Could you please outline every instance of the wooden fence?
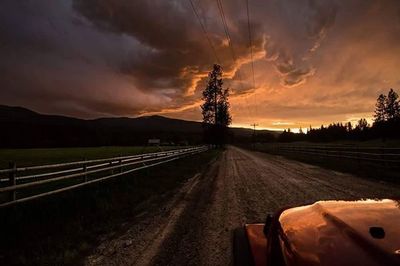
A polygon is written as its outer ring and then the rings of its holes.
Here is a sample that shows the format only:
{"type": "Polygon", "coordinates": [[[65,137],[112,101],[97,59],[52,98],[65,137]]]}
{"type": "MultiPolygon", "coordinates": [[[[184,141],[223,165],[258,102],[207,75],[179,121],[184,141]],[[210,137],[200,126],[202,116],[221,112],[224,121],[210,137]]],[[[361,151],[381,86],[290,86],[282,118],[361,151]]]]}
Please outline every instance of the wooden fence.
{"type": "Polygon", "coordinates": [[[359,163],[371,163],[388,168],[400,168],[400,148],[377,147],[373,147],[350,145],[316,145],[308,144],[274,143],[269,144],[256,144],[254,149],[276,154],[289,155],[301,155],[313,157],[331,158],[340,159],[352,160],[359,163]]]}
{"type": "Polygon", "coordinates": [[[140,170],[169,162],[208,150],[208,146],[199,146],[162,152],[141,154],[137,155],[110,158],[104,159],[88,160],[65,163],[25,167],[19,167],[14,163],[10,163],[9,168],[0,170],[0,208],[70,190],[91,184],[103,181],[140,170]]]}

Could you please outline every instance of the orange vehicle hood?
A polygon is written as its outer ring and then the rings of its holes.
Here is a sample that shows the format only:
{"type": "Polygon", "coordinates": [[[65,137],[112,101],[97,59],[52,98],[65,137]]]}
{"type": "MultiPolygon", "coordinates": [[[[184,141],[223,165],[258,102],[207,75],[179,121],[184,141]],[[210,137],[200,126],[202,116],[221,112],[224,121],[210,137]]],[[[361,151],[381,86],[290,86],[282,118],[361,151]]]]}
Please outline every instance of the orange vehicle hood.
{"type": "Polygon", "coordinates": [[[293,208],[283,211],[279,218],[280,226],[279,239],[286,265],[349,265],[353,266],[358,265],[400,265],[400,201],[390,200],[361,200],[359,201],[322,201],[306,206],[293,208]]]}

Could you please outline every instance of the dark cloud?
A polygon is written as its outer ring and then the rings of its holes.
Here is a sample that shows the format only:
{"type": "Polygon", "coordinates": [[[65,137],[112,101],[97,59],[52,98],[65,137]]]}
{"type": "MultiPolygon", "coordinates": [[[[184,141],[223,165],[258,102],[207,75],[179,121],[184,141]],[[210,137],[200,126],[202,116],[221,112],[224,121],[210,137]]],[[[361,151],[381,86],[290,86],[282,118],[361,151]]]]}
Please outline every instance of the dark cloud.
{"type": "MultiPolygon", "coordinates": [[[[141,89],[148,90],[162,88],[174,88],[180,90],[184,90],[190,82],[190,80],[180,80],[178,77],[182,69],[189,64],[189,58],[200,59],[204,58],[206,50],[203,42],[197,42],[191,37],[190,24],[185,15],[188,10],[178,2],[174,1],[127,1],[123,0],[109,1],[85,0],[87,1],[74,1],[74,8],[80,13],[102,30],[132,36],[149,48],[148,52],[141,55],[140,60],[133,60],[129,57],[120,65],[118,70],[125,74],[133,76],[137,83],[136,85],[141,89]],[[198,54],[194,56],[192,51],[197,51],[198,54]]],[[[200,62],[197,59],[194,64],[201,63],[203,66],[205,62],[200,62]]]]}
{"type": "MultiPolygon", "coordinates": [[[[109,1],[87,0],[74,0],[74,8],[100,28],[118,33],[132,35],[142,43],[150,47],[153,52],[143,56],[142,60],[134,61],[128,59],[120,67],[120,72],[133,76],[138,83],[138,87],[146,89],[173,88],[184,93],[188,91],[195,75],[203,75],[210,69],[210,65],[215,61],[214,57],[210,60],[211,51],[208,43],[199,29],[192,10],[188,2],[184,1],[131,1],[125,0],[109,1]],[[188,68],[193,69],[190,76],[185,72],[188,68]]],[[[217,10],[209,9],[215,12],[209,16],[203,6],[198,3],[197,7],[209,29],[211,38],[219,54],[226,72],[231,72],[238,62],[231,59],[230,55],[226,56],[227,47],[223,44],[222,25],[219,20],[219,14],[217,10]]],[[[235,55],[237,60],[249,56],[247,26],[246,21],[240,20],[235,22],[235,27],[230,27],[231,35],[235,42],[235,55]]],[[[257,29],[257,24],[252,25],[256,31],[254,35],[254,47],[260,49],[262,42],[262,36],[257,29]]],[[[215,1],[206,3],[215,5],[215,1]]]]}
{"type": "Polygon", "coordinates": [[[267,60],[272,61],[277,71],[280,75],[282,77],[281,84],[286,87],[291,87],[299,85],[304,83],[308,77],[314,76],[315,70],[316,69],[303,62],[300,64],[296,65],[294,61],[294,57],[289,55],[284,51],[280,51],[273,45],[269,45],[271,46],[267,46],[267,50],[266,55],[267,60]]]}
{"type": "MultiPolygon", "coordinates": [[[[134,1],[122,0],[110,1],[88,0],[63,1],[62,3],[45,1],[38,4],[31,1],[20,2],[6,1],[3,5],[2,23],[8,30],[1,34],[6,43],[4,66],[16,61],[14,71],[19,72],[24,69],[23,64],[41,69],[43,73],[53,73],[48,69],[55,66],[64,70],[56,73],[59,80],[68,80],[60,84],[56,93],[50,85],[35,81],[27,72],[24,76],[26,81],[24,87],[28,87],[37,94],[46,93],[55,97],[55,101],[63,105],[59,98],[72,97],[68,102],[76,101],[68,91],[75,91],[71,87],[79,88],[89,101],[77,101],[94,112],[119,114],[131,109],[135,114],[152,110],[177,107],[196,102],[208,71],[214,60],[208,43],[202,34],[188,2],[184,1],[134,1]],[[155,98],[155,103],[159,106],[143,106],[141,96],[134,97],[129,109],[117,96],[123,93],[136,94],[139,90],[143,96],[155,98]],[[76,73],[75,68],[96,80],[107,80],[101,84],[86,80],[76,73]],[[94,90],[98,91],[96,95],[107,94],[107,99],[99,100],[89,94],[94,90]],[[29,62],[21,62],[20,52],[27,54],[29,62]],[[112,108],[100,108],[108,105],[116,107],[115,111],[111,112],[112,108]],[[90,99],[104,104],[90,104],[90,99]],[[111,96],[109,90],[115,91],[111,96]]],[[[215,1],[195,2],[204,21],[207,26],[226,73],[233,73],[232,80],[227,80],[226,84],[232,87],[233,95],[239,95],[254,91],[250,82],[245,78],[249,76],[249,66],[237,72],[243,63],[249,62],[250,54],[248,35],[247,18],[243,12],[244,3],[235,1],[224,4],[228,24],[233,43],[236,61],[232,60],[215,1]]],[[[290,68],[283,79],[283,84],[290,86],[302,83],[312,73],[309,68],[287,63],[288,56],[282,52],[286,48],[278,46],[279,51],[276,64],[281,73],[285,66],[290,68]]],[[[251,25],[253,50],[255,54],[263,51],[266,37],[263,18],[255,9],[251,25]]],[[[40,105],[39,98],[35,107],[40,105]]]]}
{"type": "Polygon", "coordinates": [[[288,73],[287,74],[283,82],[284,86],[289,87],[302,84],[306,81],[307,78],[315,74],[315,69],[309,68],[311,69],[294,69],[288,73]]]}
{"type": "Polygon", "coordinates": [[[400,7],[397,11],[398,18],[398,22],[400,25],[400,7]]]}
{"type": "Polygon", "coordinates": [[[282,79],[281,85],[288,87],[296,86],[304,83],[306,79],[314,75],[316,69],[309,61],[312,53],[320,47],[321,43],[326,36],[329,30],[334,24],[336,18],[337,10],[336,4],[331,1],[318,1],[311,0],[307,1],[296,1],[296,3],[288,1],[282,1],[278,4],[273,6],[269,6],[269,15],[278,14],[281,16],[275,17],[272,25],[265,30],[270,33],[267,40],[266,51],[266,59],[272,62],[275,66],[282,79]]]}
{"type": "Polygon", "coordinates": [[[144,91],[140,91],[134,80],[117,71],[129,58],[129,62],[141,61],[152,51],[133,36],[101,31],[91,22],[73,10],[71,2],[42,1],[38,3],[34,1],[2,1],[0,12],[0,23],[1,27],[0,38],[1,42],[0,53],[1,57],[0,68],[4,70],[1,79],[1,103],[5,104],[22,105],[42,111],[49,112],[62,109],[63,113],[84,116],[139,114],[148,110],[155,110],[168,104],[171,100],[161,92],[151,93],[144,91]]]}
{"type": "Polygon", "coordinates": [[[314,50],[318,48],[322,39],[326,36],[327,32],[334,24],[336,18],[337,10],[336,5],[331,2],[327,3],[326,1],[309,0],[309,6],[312,11],[310,17],[310,19],[307,24],[307,30],[310,37],[316,39],[315,43],[312,50],[314,50]]]}
{"type": "Polygon", "coordinates": [[[325,33],[326,29],[332,27],[335,21],[337,10],[336,6],[333,4],[326,5],[326,1],[309,0],[309,4],[310,8],[314,11],[312,15],[309,23],[307,27],[308,32],[311,37],[318,37],[325,33]]]}
{"type": "MultiPolygon", "coordinates": [[[[3,0],[0,4],[0,104],[22,105],[42,112],[68,114],[86,117],[109,115],[136,115],[152,112],[180,110],[190,108],[187,112],[193,113],[206,82],[209,69],[216,60],[192,10],[188,0],[91,0],[39,1],[27,0],[23,1],[3,0]]],[[[244,99],[256,93],[258,98],[277,96],[275,101],[283,101],[278,96],[291,92],[294,99],[310,98],[321,88],[335,90],[338,94],[320,94],[322,101],[342,95],[353,98],[355,94],[346,94],[342,90],[356,91],[361,88],[399,83],[394,74],[398,60],[399,24],[399,1],[393,0],[381,1],[363,0],[347,1],[331,0],[286,0],[250,1],[252,40],[256,82],[256,89],[252,82],[246,8],[246,2],[241,0],[222,1],[232,41],[236,60],[233,60],[215,0],[193,0],[202,20],[208,31],[226,75],[225,84],[232,89],[232,98],[244,99]],[[268,90],[265,96],[260,93],[268,90]]],[[[366,95],[371,98],[375,91],[371,89],[366,95]]],[[[340,107],[331,108],[329,112],[336,112],[340,107]]],[[[314,105],[305,103],[312,110],[314,105]]]]}

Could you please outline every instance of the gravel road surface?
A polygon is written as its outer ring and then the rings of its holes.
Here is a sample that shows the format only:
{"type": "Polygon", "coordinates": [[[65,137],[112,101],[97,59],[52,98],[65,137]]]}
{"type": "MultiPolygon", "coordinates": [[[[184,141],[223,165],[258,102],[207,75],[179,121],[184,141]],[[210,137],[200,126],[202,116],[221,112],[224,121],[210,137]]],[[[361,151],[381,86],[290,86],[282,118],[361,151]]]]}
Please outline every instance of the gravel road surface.
{"type": "Polygon", "coordinates": [[[232,230],[247,222],[263,222],[267,212],[272,212],[284,206],[299,205],[327,199],[386,198],[400,196],[400,186],[376,180],[369,180],[276,156],[244,150],[236,147],[229,147],[218,160],[212,163],[207,172],[199,174],[189,180],[172,196],[167,197],[162,205],[152,206],[150,201],[148,211],[138,215],[135,221],[126,225],[124,231],[103,237],[104,241],[85,261],[87,265],[232,265],[232,230]]]}

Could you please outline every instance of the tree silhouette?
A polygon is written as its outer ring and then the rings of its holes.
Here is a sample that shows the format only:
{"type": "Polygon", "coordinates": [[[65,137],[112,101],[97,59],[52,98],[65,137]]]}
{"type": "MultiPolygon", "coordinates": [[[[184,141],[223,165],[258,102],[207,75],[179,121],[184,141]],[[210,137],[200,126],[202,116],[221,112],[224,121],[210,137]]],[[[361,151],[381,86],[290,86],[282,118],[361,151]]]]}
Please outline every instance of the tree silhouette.
{"type": "Polygon", "coordinates": [[[400,116],[400,105],[398,99],[398,94],[392,89],[390,89],[390,90],[387,97],[386,96],[385,107],[385,112],[387,119],[387,120],[391,120],[398,119],[400,116]]]}
{"type": "Polygon", "coordinates": [[[356,129],[357,129],[361,131],[365,131],[369,126],[367,120],[365,118],[361,118],[358,122],[357,127],[356,125],[356,129]]]}
{"type": "Polygon", "coordinates": [[[214,65],[213,70],[209,74],[209,78],[208,83],[206,88],[203,92],[203,96],[202,98],[204,102],[201,106],[202,110],[203,119],[203,123],[208,124],[217,124],[217,114],[218,96],[222,94],[222,84],[223,86],[222,77],[222,68],[218,65],[214,65]]]}
{"type": "Polygon", "coordinates": [[[374,123],[372,129],[372,133],[371,138],[381,138],[385,139],[388,137],[393,137],[398,138],[400,129],[400,104],[398,98],[398,94],[392,89],[390,89],[387,96],[381,94],[377,99],[375,112],[374,116],[375,118],[374,123]]]}
{"type": "Polygon", "coordinates": [[[353,127],[350,121],[348,123],[347,121],[345,128],[346,126],[346,131],[349,132],[351,132],[353,128],[353,127]]]}
{"type": "Polygon", "coordinates": [[[386,103],[387,99],[385,95],[381,94],[380,94],[377,99],[377,101],[375,105],[376,109],[375,108],[374,121],[376,123],[381,123],[385,121],[386,121],[386,103]]]}
{"type": "Polygon", "coordinates": [[[344,123],[332,123],[327,126],[321,125],[321,128],[315,128],[309,127],[307,134],[295,133],[290,132],[290,129],[285,129],[279,136],[277,140],[281,142],[304,141],[305,140],[315,142],[324,142],[340,140],[351,140],[362,141],[370,139],[381,139],[384,141],[388,138],[400,139],[400,103],[398,94],[392,89],[390,89],[387,95],[382,94],[378,96],[375,106],[374,117],[374,122],[372,126],[370,126],[365,118],[361,118],[354,126],[350,122],[344,123]]]}
{"type": "Polygon", "coordinates": [[[227,128],[231,122],[231,117],[229,111],[229,89],[223,89],[222,73],[222,68],[219,64],[214,64],[213,69],[209,74],[209,78],[207,86],[203,92],[202,100],[205,102],[201,106],[203,118],[203,125],[205,136],[205,142],[220,145],[226,143],[227,128]]]}
{"type": "Polygon", "coordinates": [[[231,124],[231,116],[229,112],[230,105],[228,100],[229,96],[229,91],[228,89],[224,89],[218,100],[217,107],[217,124],[226,127],[231,124]]]}

